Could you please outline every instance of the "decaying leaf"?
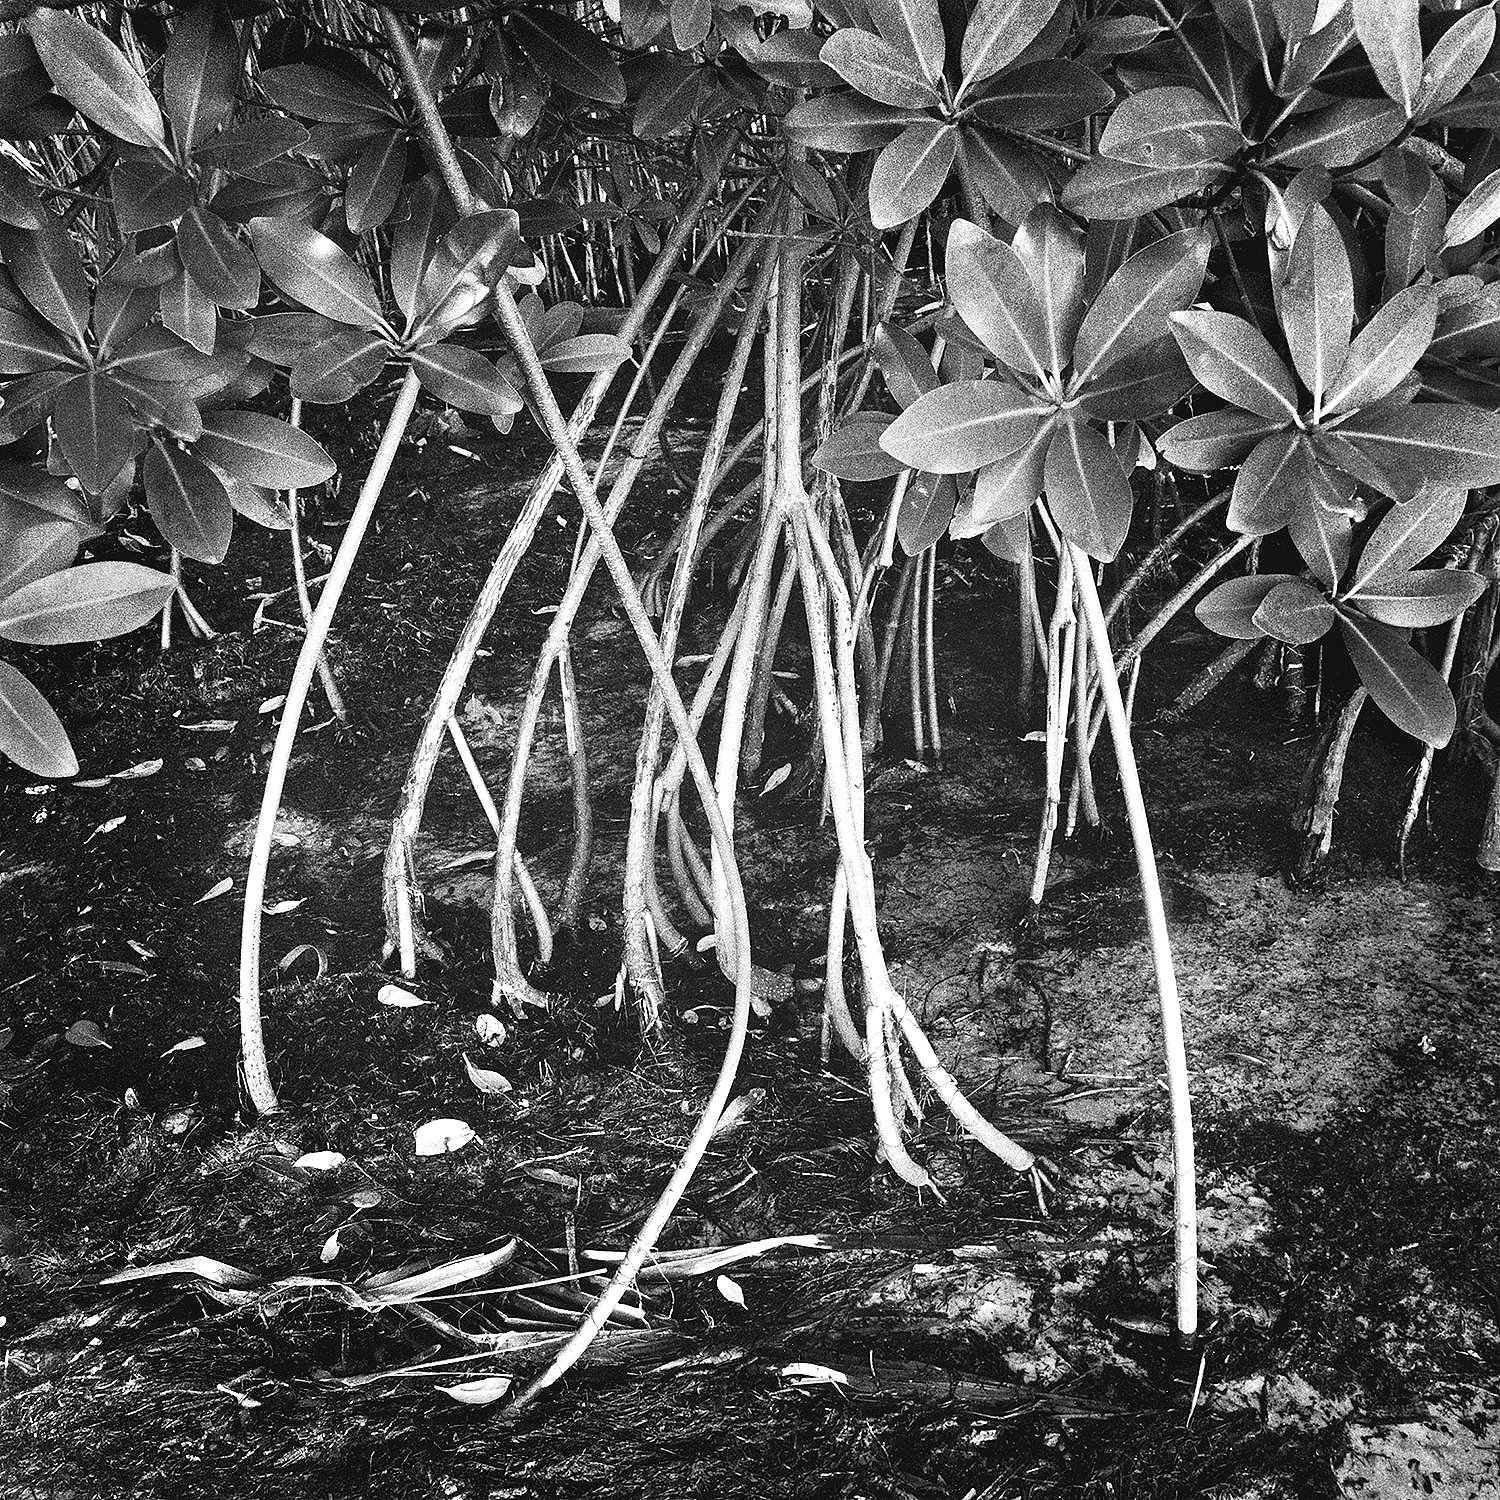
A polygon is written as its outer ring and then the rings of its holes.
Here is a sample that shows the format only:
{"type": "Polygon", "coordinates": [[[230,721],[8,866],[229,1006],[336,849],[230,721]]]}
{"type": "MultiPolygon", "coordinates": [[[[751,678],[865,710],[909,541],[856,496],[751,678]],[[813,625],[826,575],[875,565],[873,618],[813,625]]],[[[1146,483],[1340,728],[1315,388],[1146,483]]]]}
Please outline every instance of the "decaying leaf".
{"type": "Polygon", "coordinates": [[[332,1171],[344,1165],[347,1159],[343,1153],[331,1150],[322,1150],[302,1154],[294,1162],[295,1166],[307,1171],[324,1172],[332,1171]]]}
{"type": "Polygon", "coordinates": [[[74,1022],[69,1026],[64,1034],[64,1040],[74,1046],[82,1048],[108,1048],[112,1045],[107,1040],[98,1024],[91,1020],[81,1019],[74,1022]]]}
{"type": "Polygon", "coordinates": [[[470,1080],[481,1093],[488,1095],[502,1095],[512,1091],[512,1086],[509,1080],[497,1071],[476,1067],[465,1053],[464,1058],[465,1069],[470,1080]]]}
{"type": "Polygon", "coordinates": [[[436,1156],[460,1150],[476,1138],[473,1129],[464,1122],[454,1119],[440,1118],[428,1122],[417,1128],[414,1133],[416,1155],[422,1156],[436,1156]]]}
{"type": "Polygon", "coordinates": [[[396,1008],[414,1008],[430,1003],[398,985],[389,983],[381,987],[376,997],[380,1004],[396,1008]]]}
{"type": "Polygon", "coordinates": [[[513,1378],[510,1374],[479,1378],[450,1386],[441,1385],[436,1388],[460,1403],[471,1405],[488,1405],[504,1397],[513,1383],[513,1378]]]}

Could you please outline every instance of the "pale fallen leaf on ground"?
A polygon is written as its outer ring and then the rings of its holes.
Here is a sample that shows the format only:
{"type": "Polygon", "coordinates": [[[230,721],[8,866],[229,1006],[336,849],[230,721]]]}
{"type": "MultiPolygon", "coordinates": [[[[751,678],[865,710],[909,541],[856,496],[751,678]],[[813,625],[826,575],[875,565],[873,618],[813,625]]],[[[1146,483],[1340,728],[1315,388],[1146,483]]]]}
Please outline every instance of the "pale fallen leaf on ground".
{"type": "Polygon", "coordinates": [[[331,1171],[343,1165],[347,1159],[343,1153],[331,1150],[322,1150],[302,1154],[296,1160],[294,1165],[305,1170],[321,1172],[331,1171]]]}
{"type": "Polygon", "coordinates": [[[435,1156],[459,1150],[475,1140],[475,1131],[464,1122],[454,1119],[440,1118],[428,1122],[414,1130],[416,1154],[420,1156],[435,1156]]]}
{"type": "Polygon", "coordinates": [[[508,1375],[479,1378],[456,1385],[436,1387],[454,1400],[471,1405],[488,1405],[504,1397],[513,1383],[513,1377],[508,1375]]]}
{"type": "Polygon", "coordinates": [[[465,1069],[470,1080],[481,1093],[488,1095],[500,1095],[512,1092],[512,1086],[509,1080],[499,1072],[475,1066],[465,1053],[464,1058],[465,1069]]]}
{"type": "Polygon", "coordinates": [[[389,983],[381,987],[377,995],[378,1002],[384,1005],[399,1008],[412,1008],[431,1003],[424,1000],[402,987],[389,983]]]}
{"type": "Polygon", "coordinates": [[[82,1048],[107,1048],[111,1046],[98,1024],[90,1020],[82,1019],[76,1021],[69,1026],[64,1034],[64,1040],[74,1046],[82,1048]]]}

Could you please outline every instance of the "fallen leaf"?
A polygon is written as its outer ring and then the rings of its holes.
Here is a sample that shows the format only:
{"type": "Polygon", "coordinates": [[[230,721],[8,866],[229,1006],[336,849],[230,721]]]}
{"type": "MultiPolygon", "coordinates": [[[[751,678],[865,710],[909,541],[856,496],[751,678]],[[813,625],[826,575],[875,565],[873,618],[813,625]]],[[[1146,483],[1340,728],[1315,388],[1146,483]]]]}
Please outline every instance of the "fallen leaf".
{"type": "Polygon", "coordinates": [[[494,1014],[485,1012],[475,1018],[475,1030],[481,1041],[487,1046],[498,1048],[504,1043],[508,1032],[502,1020],[494,1014]]]}
{"type": "Polygon", "coordinates": [[[233,887],[233,882],[231,878],[225,877],[196,899],[193,904],[201,904],[217,898],[229,892],[233,887]]]}
{"type": "Polygon", "coordinates": [[[740,1126],[748,1114],[764,1102],[767,1096],[764,1088],[754,1088],[731,1100],[725,1107],[716,1125],[711,1138],[716,1138],[730,1133],[740,1126]]]}
{"type": "Polygon", "coordinates": [[[476,1137],[472,1128],[463,1121],[443,1118],[429,1121],[414,1131],[415,1149],[417,1156],[434,1156],[457,1151],[472,1142],[476,1137]]]}
{"type": "Polygon", "coordinates": [[[112,1045],[107,1041],[100,1027],[93,1020],[82,1019],[76,1021],[69,1026],[64,1034],[64,1040],[72,1045],[82,1048],[108,1048],[112,1045]]]}
{"type": "Polygon", "coordinates": [[[196,1118],[194,1111],[188,1107],[167,1112],[162,1117],[160,1122],[164,1132],[173,1137],[183,1136],[192,1128],[196,1118]]]}
{"type": "Polygon", "coordinates": [[[116,830],[126,821],[126,815],[120,815],[109,819],[97,826],[88,837],[91,838],[96,835],[107,834],[116,830]]]}
{"type": "Polygon", "coordinates": [[[263,1404],[257,1399],[234,1390],[226,1384],[221,1383],[215,1387],[217,1392],[227,1395],[236,1401],[242,1409],[257,1409],[263,1404]]]}
{"type": "Polygon", "coordinates": [[[121,781],[147,778],[160,772],[163,766],[163,760],[159,758],[154,758],[136,764],[122,771],[113,774],[112,780],[121,781]]]}
{"type": "Polygon", "coordinates": [[[296,946],[281,958],[277,965],[278,971],[284,973],[289,971],[299,958],[308,953],[315,955],[317,960],[317,979],[323,978],[328,970],[328,959],[322,949],[310,943],[303,943],[296,946]]]}
{"type": "Polygon", "coordinates": [[[523,1169],[527,1176],[543,1184],[571,1193],[577,1193],[581,1185],[577,1177],[543,1166],[529,1166],[523,1169]]]}
{"type": "Polygon", "coordinates": [[[790,762],[780,766],[770,775],[761,789],[760,795],[765,796],[788,780],[791,774],[792,768],[790,762]]]}
{"type": "Polygon", "coordinates": [[[281,694],[264,700],[259,706],[258,713],[262,715],[274,712],[282,707],[286,701],[286,694],[281,694]]]}
{"type": "Polygon", "coordinates": [[[186,730],[196,732],[213,733],[228,732],[237,727],[237,720],[216,719],[194,723],[185,723],[181,727],[186,730]]]}
{"type": "Polygon", "coordinates": [[[321,1150],[302,1154],[295,1160],[294,1165],[299,1168],[310,1171],[325,1172],[334,1170],[345,1164],[346,1158],[342,1153],[331,1150],[321,1150]]]}
{"type": "Polygon", "coordinates": [[[505,1396],[513,1382],[513,1377],[507,1375],[480,1378],[454,1385],[446,1386],[441,1385],[436,1388],[460,1403],[472,1405],[484,1405],[491,1404],[505,1396]]]}
{"type": "Polygon", "coordinates": [[[381,1004],[398,1008],[412,1008],[424,1005],[429,1003],[401,987],[388,983],[379,990],[377,1000],[381,1004]]]}
{"type": "Polygon", "coordinates": [[[204,1255],[196,1255],[166,1262],[134,1267],[103,1277],[100,1284],[117,1284],[177,1275],[188,1275],[223,1288],[246,1289],[263,1285],[262,1278],[232,1265],[204,1255]]]}
{"type": "Polygon", "coordinates": [[[325,1241],[320,1252],[321,1263],[328,1264],[337,1258],[340,1252],[339,1232],[335,1230],[325,1241]]]}
{"type": "Polygon", "coordinates": [[[720,1274],[716,1278],[715,1285],[721,1296],[726,1300],[742,1308],[746,1307],[745,1297],[742,1288],[735,1280],[724,1274],[720,1274]]]}
{"type": "Polygon", "coordinates": [[[470,1080],[481,1093],[488,1095],[501,1095],[512,1092],[512,1085],[504,1075],[492,1070],[476,1067],[464,1053],[465,1069],[470,1080]]]}
{"type": "Polygon", "coordinates": [[[303,904],[306,898],[288,898],[262,906],[263,914],[269,916],[278,916],[295,910],[303,904]]]}
{"type": "Polygon", "coordinates": [[[192,1035],[178,1042],[161,1054],[163,1058],[179,1053],[200,1049],[206,1046],[206,1040],[200,1035],[192,1035]]]}
{"type": "Polygon", "coordinates": [[[783,1377],[799,1384],[829,1383],[843,1385],[848,1384],[848,1375],[831,1368],[810,1362],[792,1362],[782,1367],[780,1372],[783,1377]]]}

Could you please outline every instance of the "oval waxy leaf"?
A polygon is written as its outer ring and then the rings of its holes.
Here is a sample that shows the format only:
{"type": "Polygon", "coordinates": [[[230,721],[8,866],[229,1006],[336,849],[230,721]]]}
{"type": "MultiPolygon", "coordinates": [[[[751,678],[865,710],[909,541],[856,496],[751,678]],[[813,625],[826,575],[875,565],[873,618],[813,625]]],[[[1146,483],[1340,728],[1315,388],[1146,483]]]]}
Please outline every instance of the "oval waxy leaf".
{"type": "Polygon", "coordinates": [[[397,205],[407,166],[408,148],[405,132],[382,132],[369,140],[361,150],[349,175],[345,190],[345,217],[351,232],[361,234],[388,222],[397,205]]]}
{"type": "Polygon", "coordinates": [[[931,546],[944,535],[954,515],[957,502],[957,485],[952,476],[921,473],[913,476],[904,496],[897,514],[897,539],[908,556],[916,556],[931,546]]]}
{"type": "Polygon", "coordinates": [[[891,423],[880,440],[883,448],[906,466],[937,473],[962,473],[977,469],[1018,450],[1034,437],[1037,426],[1054,410],[1015,387],[999,381],[966,380],[947,384],[923,396],[891,423]]]}
{"type": "Polygon", "coordinates": [[[185,270],[215,306],[242,311],[254,309],[260,297],[260,272],[255,255],[220,218],[201,207],[194,207],[179,223],[177,245],[185,270]]]}
{"type": "Polygon", "coordinates": [[[1294,366],[1304,385],[1312,393],[1315,409],[1321,410],[1324,397],[1349,354],[1354,310],[1353,272],[1341,234],[1327,210],[1320,204],[1313,204],[1304,215],[1288,259],[1280,301],[1281,321],[1294,366]]]}
{"type": "Polygon", "coordinates": [[[1060,374],[1072,360],[1074,342],[1083,318],[1084,250],[1080,237],[1062,213],[1049,203],[1040,204],[1031,211],[1019,226],[1011,248],[1026,271],[1041,304],[1045,336],[1045,364],[1050,371],[1060,374]]]}
{"type": "Polygon", "coordinates": [[[1136,165],[1172,168],[1204,166],[1223,163],[1245,145],[1244,138],[1238,127],[1227,121],[1217,106],[1195,89],[1175,85],[1146,89],[1126,97],[1114,111],[1099,140],[1098,149],[1104,156],[1136,165]]]}
{"type": "Polygon", "coordinates": [[[1474,187],[1457,206],[1449,217],[1442,241],[1443,249],[1463,244],[1479,236],[1500,218],[1500,169],[1491,172],[1474,187]]]}
{"type": "Polygon", "coordinates": [[[1432,554],[1450,535],[1463,514],[1468,493],[1462,488],[1430,487],[1406,502],[1393,506],[1377,525],[1365,543],[1348,589],[1350,595],[1360,593],[1385,576],[1402,574],[1432,554]]]}
{"type": "Polygon", "coordinates": [[[42,577],[0,602],[0,637],[27,644],[54,645],[102,640],[130,632],[156,616],[177,587],[169,575],[139,564],[117,561],[84,564],[42,577]]]}
{"type": "Polygon", "coordinates": [[[1185,419],[1166,431],[1157,441],[1158,452],[1174,467],[1195,473],[1209,473],[1241,463],[1261,440],[1280,430],[1280,424],[1236,408],[1226,408],[1185,419]]]}
{"type": "Polygon", "coordinates": [[[259,412],[214,410],[203,414],[203,433],[196,446],[200,456],[232,476],[272,490],[308,488],[323,483],[336,472],[337,466],[320,444],[292,424],[259,412]]]}
{"type": "Polygon", "coordinates": [[[221,562],[227,553],[232,531],[233,511],[225,486],[213,469],[191,453],[172,445],[156,443],[147,452],[143,466],[146,494],[153,521],[169,545],[191,559],[207,563],[221,562]]]}
{"type": "Polygon", "coordinates": [[[4,598],[37,579],[67,567],[76,555],[82,535],[80,528],[72,521],[46,515],[26,508],[28,519],[18,524],[8,524],[0,533],[0,598],[4,598]]]}
{"type": "Polygon", "coordinates": [[[1339,432],[1414,494],[1426,484],[1471,488],[1500,484],[1500,415],[1471,406],[1443,403],[1421,403],[1359,412],[1339,427],[1339,432]]]}
{"type": "Polygon", "coordinates": [[[1322,637],[1332,626],[1336,618],[1334,607],[1322,593],[1303,579],[1292,577],[1284,580],[1271,589],[1254,613],[1253,622],[1258,631],[1288,645],[1306,645],[1322,637]]]}
{"type": "Polygon", "coordinates": [[[1268,535],[1287,525],[1293,516],[1296,494],[1295,486],[1305,472],[1301,449],[1303,442],[1301,434],[1279,430],[1257,444],[1242,464],[1234,484],[1226,522],[1230,529],[1244,535],[1268,535]]]}
{"type": "Polygon", "coordinates": [[[27,23],[27,31],[57,91],[84,116],[118,139],[137,145],[165,149],[165,128],[161,112],[148,86],[120,50],[96,28],[63,11],[50,9],[37,12],[27,23]]]}
{"type": "Polygon", "coordinates": [[[893,420],[887,412],[858,412],[849,417],[815,452],[812,460],[815,467],[846,481],[869,482],[890,478],[904,471],[907,466],[880,447],[880,439],[893,420]]]}
{"type": "Polygon", "coordinates": [[[1130,255],[1099,290],[1077,334],[1073,354],[1075,380],[1081,381],[1170,332],[1169,315],[1190,305],[1198,295],[1207,266],[1210,240],[1201,229],[1174,233],[1130,255]]]}
{"type": "Polygon", "coordinates": [[[946,282],[951,303],[970,330],[998,360],[1017,372],[1040,375],[1047,370],[1050,360],[1049,324],[1031,277],[1012,247],[967,220],[959,219],[951,226],[946,251],[946,282]]]}
{"type": "Polygon", "coordinates": [[[1432,287],[1418,285],[1399,290],[1368,322],[1352,343],[1325,399],[1324,411],[1331,414],[1347,412],[1379,401],[1403,381],[1432,343],[1440,300],[1432,287]]]}
{"type": "Polygon", "coordinates": [[[1058,0],[979,0],[971,15],[963,37],[960,56],[963,89],[991,77],[1019,57],[1041,32],[1058,8],[1058,0]]]}
{"type": "Polygon", "coordinates": [[[1116,556],[1128,532],[1133,505],[1130,484],[1113,449],[1098,430],[1078,422],[1060,422],[1045,454],[1044,483],[1048,507],[1061,533],[1098,561],[1110,561],[1116,556]]]}
{"type": "Polygon", "coordinates": [[[1199,601],[1194,612],[1202,624],[1217,634],[1232,639],[1256,639],[1264,633],[1255,621],[1256,613],[1265,599],[1276,587],[1291,580],[1290,575],[1276,574],[1257,574],[1228,580],[1218,585],[1199,601]]]}
{"type": "MultiPolygon", "coordinates": [[[[934,83],[943,76],[947,47],[943,15],[937,0],[864,0],[864,6],[874,27],[885,40],[911,57],[918,65],[926,78],[934,83]]],[[[760,6],[752,4],[752,9],[760,10],[760,6]]]]}
{"type": "Polygon", "coordinates": [[[514,415],[522,409],[523,403],[518,392],[492,361],[475,351],[450,344],[438,344],[411,352],[410,361],[424,388],[446,404],[461,410],[492,416],[514,415]]]}
{"type": "Polygon", "coordinates": [[[1295,118],[1266,159],[1284,166],[1338,168],[1374,156],[1398,136],[1405,123],[1400,108],[1384,100],[1344,99],[1328,107],[1295,118]]]}
{"type": "Polygon", "coordinates": [[[1112,105],[1116,93],[1097,73],[1079,63],[1056,57],[1021,65],[1006,72],[971,100],[971,115],[984,124],[1011,130],[1045,131],[1076,123],[1112,105]]]}
{"type": "Polygon", "coordinates": [[[886,106],[921,109],[935,107],[940,103],[938,95],[914,58],[876,36],[861,30],[847,28],[834,32],[822,46],[820,60],[860,94],[886,106]]]}
{"type": "Polygon", "coordinates": [[[957,539],[982,534],[988,536],[994,527],[1024,516],[1040,496],[1043,488],[1045,459],[1057,424],[1055,417],[1042,420],[1031,438],[1018,450],[978,470],[971,493],[960,502],[950,526],[950,535],[957,539]]]}
{"type": "Polygon", "coordinates": [[[604,43],[581,24],[553,11],[539,8],[512,11],[508,18],[508,31],[538,69],[560,88],[581,97],[611,106],[625,103],[627,92],[622,72],[604,43]]]}
{"type": "Polygon", "coordinates": [[[945,186],[958,150],[958,132],[953,126],[925,119],[909,125],[879,153],[871,173],[869,195],[872,225],[880,231],[902,225],[931,205],[945,186]]]}
{"type": "Polygon", "coordinates": [[[302,350],[293,361],[290,371],[290,387],[293,397],[317,404],[341,404],[371,384],[381,374],[390,353],[386,341],[366,330],[345,328],[330,337],[302,350]]]}
{"type": "Polygon", "coordinates": [[[1378,706],[1398,728],[1439,749],[1449,742],[1456,724],[1456,706],[1447,685],[1434,667],[1410,645],[1403,631],[1353,614],[1339,614],[1340,631],[1360,678],[1378,706]]]}
{"type": "Polygon", "coordinates": [[[179,145],[196,148],[231,117],[234,108],[241,63],[239,40],[226,9],[218,0],[199,0],[178,19],[165,55],[162,73],[163,98],[179,145]]]}
{"type": "Polygon", "coordinates": [[[68,349],[53,330],[19,312],[0,308],[0,373],[7,375],[28,374],[64,366],[79,367],[79,356],[68,349]]]}
{"type": "Polygon", "coordinates": [[[83,265],[70,238],[49,217],[47,229],[34,235],[10,230],[0,231],[0,243],[4,264],[30,306],[80,350],[85,347],[90,318],[90,291],[83,265]]]}
{"type": "Polygon", "coordinates": [[[1419,0],[1352,0],[1352,15],[1357,36],[1383,89],[1409,119],[1414,111],[1423,76],[1423,51],[1419,28],[1419,0]]]}
{"type": "Polygon", "coordinates": [[[252,219],[248,226],[255,255],[268,279],[292,300],[339,323],[367,329],[382,329],[385,325],[378,294],[368,274],[336,244],[310,226],[293,220],[266,217],[252,219]]]}
{"type": "Polygon", "coordinates": [[[839,92],[807,99],[794,106],[783,119],[783,128],[790,139],[810,149],[838,153],[855,153],[886,146],[906,126],[928,118],[924,110],[894,109],[852,92],[839,92]]]}
{"type": "Polygon", "coordinates": [[[260,74],[260,81],[267,95],[291,114],[320,122],[356,125],[385,123],[399,118],[392,100],[370,86],[338,72],[308,64],[295,63],[266,69],[260,74]]]}
{"type": "Polygon", "coordinates": [[[30,774],[51,778],[71,778],[78,774],[79,767],[64,726],[42,694],[23,674],[7,662],[0,661],[0,752],[30,774]]]}
{"type": "Polygon", "coordinates": [[[1193,374],[1207,389],[1236,406],[1272,420],[1289,423],[1298,417],[1297,390],[1288,370],[1260,330],[1243,318],[1217,311],[1193,310],[1172,313],[1171,325],[1193,374]]]}
{"type": "Polygon", "coordinates": [[[1404,629],[1425,629],[1450,621],[1476,602],[1485,591],[1489,581],[1472,571],[1455,569],[1431,569],[1383,576],[1346,600],[1366,615],[1382,623],[1404,629]]]}
{"type": "Polygon", "coordinates": [[[90,371],[71,380],[58,391],[52,414],[54,430],[63,455],[86,491],[97,496],[117,477],[131,456],[135,435],[135,423],[118,385],[96,371],[90,371]]]}
{"type": "Polygon", "coordinates": [[[911,334],[893,324],[887,322],[878,325],[870,347],[890,393],[902,409],[909,406],[920,396],[936,388],[939,382],[930,355],[911,334]]]}
{"type": "Polygon", "coordinates": [[[1083,162],[1065,186],[1058,200],[1063,207],[1090,220],[1129,220],[1179,202],[1201,192],[1225,176],[1226,169],[1216,164],[1181,167],[1161,167],[1122,162],[1096,155],[1083,162]]]}

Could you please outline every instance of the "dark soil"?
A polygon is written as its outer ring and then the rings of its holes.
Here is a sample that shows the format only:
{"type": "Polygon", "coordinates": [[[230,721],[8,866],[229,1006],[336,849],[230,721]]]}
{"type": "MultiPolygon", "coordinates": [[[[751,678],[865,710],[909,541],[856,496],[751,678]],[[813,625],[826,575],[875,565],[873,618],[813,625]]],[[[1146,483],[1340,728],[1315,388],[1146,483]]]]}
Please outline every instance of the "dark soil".
{"type": "MultiPolygon", "coordinates": [[[[1290,891],[1280,877],[1286,820],[1312,731],[1240,681],[1171,731],[1150,718],[1215,647],[1186,629],[1147,664],[1139,740],[1174,923],[1198,1118],[1207,1338],[1186,1358],[1170,1339],[1170,1166],[1155,999],[1128,845],[1104,761],[1105,831],[1062,844],[1041,924],[1018,924],[1035,836],[1042,754],[1014,713],[1004,586],[987,560],[956,553],[940,569],[947,756],[941,773],[911,762],[899,714],[868,783],[884,928],[897,981],[984,1112],[1063,1171],[1047,1204],[930,1113],[915,1146],[945,1195],[916,1197],[877,1166],[859,1077],[818,1063],[819,997],[805,989],[758,1021],[739,1088],[753,1108],[704,1163],[663,1250],[782,1241],[733,1263],[643,1282],[641,1308],[559,1389],[516,1420],[439,1388],[539,1367],[589,1292],[590,1253],[622,1249],[673,1167],[717,1068],[730,995],[705,961],[673,969],[665,1039],[645,1049],[616,1007],[618,864],[644,674],[625,628],[599,595],[578,646],[602,839],[588,926],[532,977],[555,998],[491,1047],[474,1028],[489,1007],[483,818],[451,756],[434,784],[421,855],[429,921],[453,959],[422,974],[416,1009],[381,1004],[380,860],[391,808],[427,698],[542,445],[436,432],[403,459],[335,632],[354,722],[338,725],[316,699],[293,769],[269,902],[301,902],[266,918],[267,1022],[285,1114],[248,1123],[235,1083],[238,908],[246,840],[297,635],[285,540],[244,526],[227,565],[188,581],[221,636],[159,652],[149,636],[30,658],[73,731],[88,786],[5,777],[0,1078],[4,1383],[0,1391],[0,1475],[5,1496],[125,1497],[978,1496],[1471,1496],[1498,1492],[1500,1045],[1496,1039],[1495,891],[1469,865],[1481,794],[1464,769],[1441,768],[1405,886],[1390,871],[1411,751],[1367,716],[1354,745],[1332,870],[1318,891],[1290,891]],[[508,1264],[416,1303],[377,1305],[347,1292],[374,1274],[447,1264],[516,1241],[508,1264]],[[412,1131],[448,1117],[476,1132],[460,1151],[419,1158],[412,1131]],[[465,1062],[506,1075],[510,1093],[479,1093],[465,1062]],[[192,1258],[205,1261],[121,1283],[104,1277],[192,1258]],[[330,1172],[295,1165],[313,1150],[344,1155],[330,1172]]],[[[743,845],[761,963],[809,979],[823,938],[833,842],[805,797],[748,790],[743,845]]],[[[493,631],[462,716],[493,785],[504,777],[518,699],[568,563],[573,528],[549,517],[493,631]]],[[[570,855],[560,716],[547,710],[521,844],[549,895],[570,855]]],[[[774,718],[761,776],[801,756],[802,730],[774,718]]],[[[372,415],[324,434],[351,455],[372,449],[372,415]]],[[[345,509],[330,499],[312,540],[334,544],[345,509]]]]}

